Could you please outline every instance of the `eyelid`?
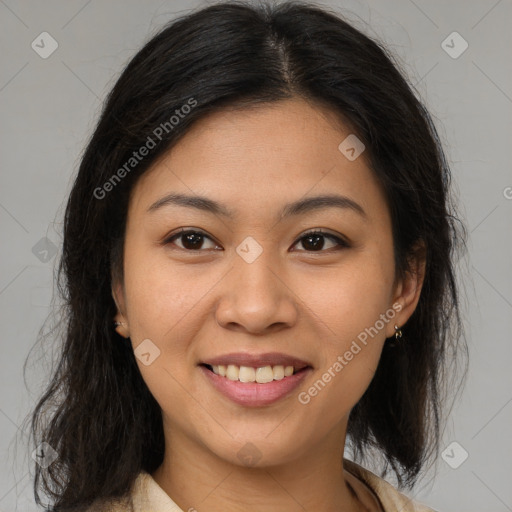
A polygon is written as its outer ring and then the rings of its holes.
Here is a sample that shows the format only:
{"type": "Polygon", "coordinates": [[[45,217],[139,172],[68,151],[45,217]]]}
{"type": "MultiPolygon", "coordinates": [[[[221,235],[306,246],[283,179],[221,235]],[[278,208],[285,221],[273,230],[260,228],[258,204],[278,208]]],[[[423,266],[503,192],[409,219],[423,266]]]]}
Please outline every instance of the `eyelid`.
{"type": "MultiPolygon", "coordinates": [[[[291,246],[293,247],[298,244],[300,241],[308,236],[318,234],[335,242],[338,246],[327,250],[311,251],[304,250],[300,252],[311,254],[317,254],[326,253],[351,247],[350,242],[345,237],[326,231],[322,228],[311,228],[297,237],[291,246]]],[[[191,233],[199,234],[215,243],[217,246],[221,246],[217,241],[201,229],[189,227],[191,228],[182,228],[164,237],[161,243],[163,246],[170,244],[173,239],[181,235],[191,233]]],[[[193,250],[176,247],[180,250],[192,253],[196,253],[205,252],[205,249],[193,250]]]]}
{"type": "MultiPolygon", "coordinates": [[[[197,228],[189,227],[191,228],[181,228],[177,231],[175,231],[166,236],[162,239],[161,244],[165,246],[171,243],[172,239],[179,237],[180,235],[192,233],[201,235],[205,238],[209,239],[217,245],[220,246],[220,244],[213,238],[201,229],[197,228]]],[[[183,249],[179,246],[178,249],[189,252],[204,252],[205,250],[203,249],[195,251],[191,250],[183,249]]]]}
{"type": "Polygon", "coordinates": [[[320,234],[328,238],[328,237],[339,240],[340,241],[347,245],[349,245],[349,243],[347,239],[340,234],[331,233],[330,231],[327,231],[322,228],[313,228],[309,230],[308,230],[300,235],[297,239],[296,241],[300,241],[303,238],[309,235],[316,234],[320,234]]]}
{"type": "Polygon", "coordinates": [[[347,239],[341,235],[336,234],[326,231],[322,228],[313,228],[303,233],[297,238],[292,247],[296,245],[304,238],[310,235],[314,235],[318,234],[322,236],[335,242],[339,246],[327,250],[313,251],[302,251],[310,254],[317,254],[328,253],[339,250],[342,248],[348,248],[352,246],[347,239]]]}

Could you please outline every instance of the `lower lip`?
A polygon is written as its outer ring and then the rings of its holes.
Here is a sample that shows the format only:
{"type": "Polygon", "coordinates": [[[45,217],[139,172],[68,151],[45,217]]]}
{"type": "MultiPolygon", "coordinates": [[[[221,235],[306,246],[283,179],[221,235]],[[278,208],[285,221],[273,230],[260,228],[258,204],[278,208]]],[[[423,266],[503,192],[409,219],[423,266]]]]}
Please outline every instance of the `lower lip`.
{"type": "Polygon", "coordinates": [[[204,366],[200,365],[199,368],[216,389],[228,398],[239,405],[256,407],[268,405],[274,403],[288,395],[299,386],[312,369],[309,367],[281,380],[274,380],[268,383],[263,384],[257,383],[243,383],[238,380],[234,381],[216,374],[204,366]]]}

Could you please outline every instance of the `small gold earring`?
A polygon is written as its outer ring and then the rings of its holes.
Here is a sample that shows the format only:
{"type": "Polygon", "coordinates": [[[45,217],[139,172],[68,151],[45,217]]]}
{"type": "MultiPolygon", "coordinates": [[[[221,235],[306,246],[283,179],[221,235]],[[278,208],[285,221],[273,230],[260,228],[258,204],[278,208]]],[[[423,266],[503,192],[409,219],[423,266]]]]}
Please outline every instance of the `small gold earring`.
{"type": "Polygon", "coordinates": [[[116,332],[123,337],[127,339],[129,338],[129,334],[126,322],[114,321],[114,324],[116,332]]]}
{"type": "Polygon", "coordinates": [[[399,341],[402,337],[402,331],[397,325],[394,326],[395,330],[394,339],[390,338],[386,344],[389,347],[394,348],[398,346],[399,345],[399,341]]]}

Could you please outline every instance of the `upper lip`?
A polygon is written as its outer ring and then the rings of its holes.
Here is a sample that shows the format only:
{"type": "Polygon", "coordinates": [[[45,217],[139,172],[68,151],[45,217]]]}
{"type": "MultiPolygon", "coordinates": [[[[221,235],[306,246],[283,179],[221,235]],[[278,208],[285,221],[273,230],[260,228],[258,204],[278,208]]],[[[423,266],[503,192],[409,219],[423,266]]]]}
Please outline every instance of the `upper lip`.
{"type": "Polygon", "coordinates": [[[274,352],[270,353],[254,354],[242,353],[231,353],[207,359],[199,364],[204,364],[212,366],[225,365],[233,364],[233,365],[257,368],[267,366],[274,366],[278,365],[289,366],[293,366],[295,370],[299,370],[303,368],[311,366],[309,363],[296,357],[281,353],[274,352]]]}

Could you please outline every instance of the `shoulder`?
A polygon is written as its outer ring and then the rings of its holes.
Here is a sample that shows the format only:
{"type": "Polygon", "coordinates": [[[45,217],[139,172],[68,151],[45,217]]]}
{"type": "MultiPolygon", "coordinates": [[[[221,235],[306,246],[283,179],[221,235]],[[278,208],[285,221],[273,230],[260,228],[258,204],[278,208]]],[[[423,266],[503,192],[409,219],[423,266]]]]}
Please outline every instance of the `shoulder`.
{"type": "Polygon", "coordinates": [[[79,512],[183,512],[181,508],[163,491],[150,474],[143,470],[138,475],[133,484],[131,491],[127,497],[122,500],[113,498],[108,499],[98,500],[85,510],[79,512]]]}
{"type": "Polygon", "coordinates": [[[137,476],[133,483],[131,490],[127,496],[120,498],[98,498],[88,508],[84,509],[79,512],[134,512],[133,501],[134,496],[140,496],[141,491],[145,486],[147,473],[141,471],[137,476]]]}
{"type": "Polygon", "coordinates": [[[394,486],[365,468],[347,459],[343,459],[345,469],[357,478],[365,483],[373,492],[379,500],[384,512],[395,512],[399,510],[403,512],[436,512],[435,510],[410,498],[397,490],[394,486]]]}
{"type": "Polygon", "coordinates": [[[119,499],[111,498],[109,499],[99,499],[95,501],[87,508],[80,512],[132,512],[132,509],[128,503],[119,499]]]}

